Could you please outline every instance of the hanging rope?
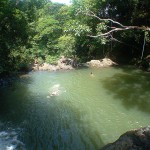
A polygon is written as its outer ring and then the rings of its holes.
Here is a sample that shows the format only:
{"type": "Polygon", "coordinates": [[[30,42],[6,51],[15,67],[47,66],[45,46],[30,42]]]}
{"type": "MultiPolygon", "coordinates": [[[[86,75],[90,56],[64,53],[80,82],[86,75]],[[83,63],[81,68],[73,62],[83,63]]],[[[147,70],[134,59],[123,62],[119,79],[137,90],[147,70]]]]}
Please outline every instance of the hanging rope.
{"type": "Polygon", "coordinates": [[[144,39],[142,52],[141,57],[141,61],[143,59],[143,55],[144,53],[146,40],[146,35],[144,31],[144,39]]]}
{"type": "Polygon", "coordinates": [[[103,57],[105,57],[104,49],[104,45],[102,45],[103,49],[103,57]]]}

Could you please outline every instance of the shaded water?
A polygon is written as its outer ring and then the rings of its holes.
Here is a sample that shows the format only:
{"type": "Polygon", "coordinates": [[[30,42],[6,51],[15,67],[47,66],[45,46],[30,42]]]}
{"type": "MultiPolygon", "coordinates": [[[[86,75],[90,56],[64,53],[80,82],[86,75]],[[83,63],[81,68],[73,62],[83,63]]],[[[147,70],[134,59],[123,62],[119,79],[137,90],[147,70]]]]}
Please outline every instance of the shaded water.
{"type": "Polygon", "coordinates": [[[113,142],[122,134],[128,130],[129,130],[150,125],[150,75],[138,70],[131,68],[104,68],[99,70],[93,69],[84,69],[71,71],[53,72],[30,72],[27,76],[23,77],[12,86],[0,90],[0,149],[13,150],[11,149],[43,150],[60,149],[64,150],[68,149],[75,150],[93,150],[98,149],[108,143],[113,142]],[[90,77],[90,72],[94,72],[94,77],[90,77]],[[51,93],[57,91],[56,96],[51,93]]]}

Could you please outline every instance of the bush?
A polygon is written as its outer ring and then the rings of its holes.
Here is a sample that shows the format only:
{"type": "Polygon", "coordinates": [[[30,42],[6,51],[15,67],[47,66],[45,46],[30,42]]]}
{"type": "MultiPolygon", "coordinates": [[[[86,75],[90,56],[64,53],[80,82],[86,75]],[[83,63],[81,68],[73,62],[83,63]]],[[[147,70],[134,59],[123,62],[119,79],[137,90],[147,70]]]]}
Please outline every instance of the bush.
{"type": "Polygon", "coordinates": [[[48,55],[45,57],[45,62],[51,64],[57,64],[58,56],[54,56],[48,55]]]}
{"type": "Polygon", "coordinates": [[[57,47],[59,48],[60,52],[60,54],[68,57],[72,56],[75,52],[75,38],[73,36],[69,35],[65,35],[61,36],[58,40],[58,44],[57,47]]]}

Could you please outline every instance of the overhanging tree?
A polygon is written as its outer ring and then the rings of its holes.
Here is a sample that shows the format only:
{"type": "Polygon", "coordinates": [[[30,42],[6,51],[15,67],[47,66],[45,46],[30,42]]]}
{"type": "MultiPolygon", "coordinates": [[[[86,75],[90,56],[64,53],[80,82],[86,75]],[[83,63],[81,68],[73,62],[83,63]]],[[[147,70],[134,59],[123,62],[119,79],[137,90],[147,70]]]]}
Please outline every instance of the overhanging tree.
{"type": "MultiPolygon", "coordinates": [[[[149,16],[150,7],[150,2],[146,0],[144,1],[137,0],[135,1],[132,0],[128,1],[115,0],[105,1],[99,1],[99,5],[93,0],[88,1],[84,0],[82,2],[82,4],[80,0],[75,0],[76,4],[78,2],[80,2],[77,9],[76,7],[76,14],[83,17],[77,17],[79,18],[89,17],[97,20],[97,23],[95,20],[95,31],[97,32],[93,32],[93,30],[86,21],[86,24],[85,22],[86,27],[82,25],[83,28],[78,28],[82,26],[78,26],[75,30],[74,28],[75,35],[77,33],[81,36],[79,33],[83,33],[83,31],[86,31],[86,36],[93,38],[99,38],[101,42],[101,44],[105,44],[106,42],[111,41],[109,43],[113,41],[118,42],[127,46],[134,51],[140,47],[143,49],[143,44],[146,45],[144,47],[148,47],[149,44],[144,44],[143,40],[146,34],[146,42],[148,42],[149,36],[150,26],[149,28],[150,20],[148,16],[149,16]],[[93,1],[93,5],[89,6],[89,3],[92,3],[93,1]],[[132,39],[132,43],[131,40],[129,42],[129,38],[130,39],[132,39]],[[136,47],[135,49],[136,45],[138,45],[137,48],[136,47]],[[137,16],[138,13],[138,18],[137,16]]],[[[141,54],[141,50],[137,50],[139,51],[135,53],[141,54]]],[[[83,21],[79,19],[82,22],[77,24],[81,24],[84,22],[83,21]]]]}

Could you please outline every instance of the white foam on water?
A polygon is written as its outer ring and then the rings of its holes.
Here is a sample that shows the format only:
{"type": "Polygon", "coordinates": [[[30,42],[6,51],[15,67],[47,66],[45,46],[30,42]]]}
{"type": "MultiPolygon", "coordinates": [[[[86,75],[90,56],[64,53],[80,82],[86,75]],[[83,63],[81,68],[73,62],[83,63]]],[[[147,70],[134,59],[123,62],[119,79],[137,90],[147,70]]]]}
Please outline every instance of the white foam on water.
{"type": "Polygon", "coordinates": [[[59,85],[61,84],[56,84],[54,85],[50,88],[48,92],[49,92],[49,96],[46,97],[49,98],[54,96],[58,96],[63,93],[66,93],[66,89],[65,91],[64,88],[59,85]]]}
{"type": "Polygon", "coordinates": [[[60,86],[60,84],[56,84],[52,86],[49,90],[50,97],[51,96],[59,96],[61,91],[60,86]]]}
{"type": "Polygon", "coordinates": [[[25,146],[22,142],[17,139],[18,137],[17,131],[16,133],[14,130],[9,130],[11,131],[1,131],[0,134],[0,150],[18,150],[22,149],[20,150],[25,150],[25,146]]]}

